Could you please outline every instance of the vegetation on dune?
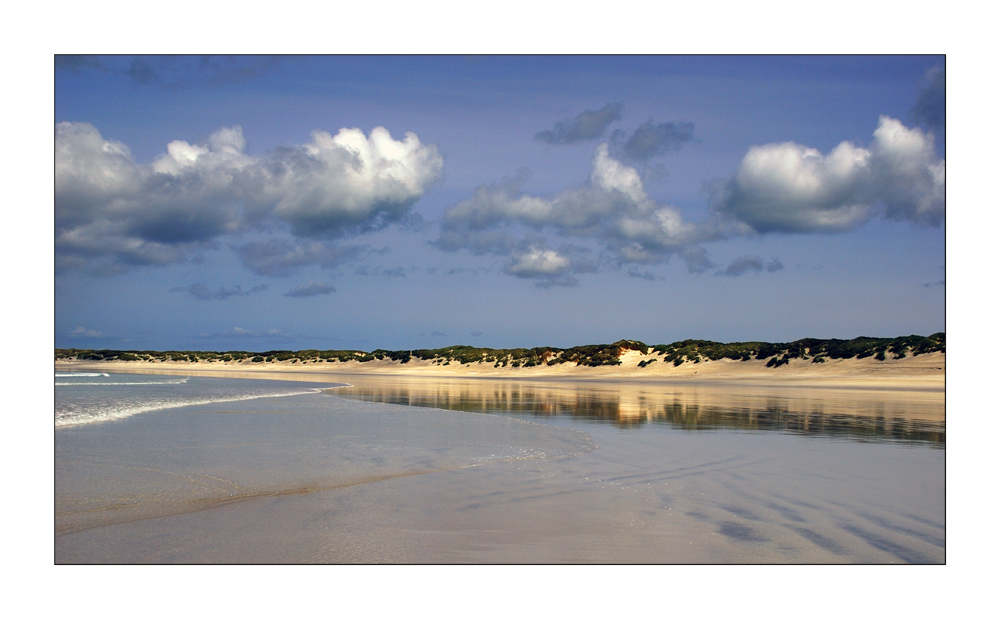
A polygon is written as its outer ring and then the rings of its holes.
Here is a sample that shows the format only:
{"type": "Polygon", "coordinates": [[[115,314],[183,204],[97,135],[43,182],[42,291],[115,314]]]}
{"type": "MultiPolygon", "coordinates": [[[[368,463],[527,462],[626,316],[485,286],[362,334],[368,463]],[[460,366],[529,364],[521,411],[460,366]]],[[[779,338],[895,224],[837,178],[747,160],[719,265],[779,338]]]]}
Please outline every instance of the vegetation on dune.
{"type": "Polygon", "coordinates": [[[379,349],[369,352],[357,350],[274,350],[263,352],[231,351],[136,351],[73,349],[55,349],[55,359],[88,361],[205,362],[296,363],[393,361],[404,364],[415,358],[441,365],[488,364],[495,368],[510,367],[529,367],[567,363],[589,367],[621,365],[621,355],[628,351],[638,351],[644,355],[655,354],[654,358],[641,361],[638,366],[643,369],[658,360],[678,366],[688,362],[696,363],[726,359],[742,361],[767,360],[766,367],[776,368],[788,363],[793,359],[810,359],[814,363],[823,363],[830,359],[867,358],[886,360],[889,354],[895,359],[935,352],[945,352],[945,333],[939,332],[926,337],[914,335],[894,338],[860,337],[848,340],[807,338],[788,343],[745,342],[721,343],[704,340],[686,340],[651,347],[639,341],[623,340],[610,344],[580,346],[564,349],[549,347],[505,349],[480,348],[469,346],[452,346],[443,348],[394,351],[379,349]]]}
{"type": "Polygon", "coordinates": [[[663,355],[664,362],[672,362],[676,367],[687,361],[698,362],[702,359],[714,360],[727,359],[743,361],[769,359],[767,367],[778,367],[796,358],[809,359],[819,364],[829,359],[865,358],[873,356],[879,360],[885,360],[888,352],[897,360],[909,354],[917,355],[945,351],[945,333],[939,332],[926,337],[914,335],[894,338],[882,338],[860,337],[849,340],[807,338],[788,343],[742,342],[725,344],[702,340],[686,340],[667,345],[654,346],[653,351],[663,355]]]}

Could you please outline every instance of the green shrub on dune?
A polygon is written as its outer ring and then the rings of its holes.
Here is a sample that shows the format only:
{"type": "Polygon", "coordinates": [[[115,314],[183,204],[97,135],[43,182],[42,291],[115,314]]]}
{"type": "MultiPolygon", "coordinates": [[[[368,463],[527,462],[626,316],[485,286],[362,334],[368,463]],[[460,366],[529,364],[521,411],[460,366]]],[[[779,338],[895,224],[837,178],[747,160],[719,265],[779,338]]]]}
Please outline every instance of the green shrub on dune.
{"type": "Polygon", "coordinates": [[[55,349],[56,361],[167,361],[195,363],[202,361],[240,362],[248,359],[254,363],[290,361],[294,363],[356,361],[361,363],[390,360],[404,365],[414,358],[443,365],[492,364],[494,368],[552,366],[564,363],[592,367],[621,365],[621,355],[628,351],[637,351],[645,355],[654,354],[657,358],[641,361],[637,367],[644,368],[659,359],[677,366],[689,362],[716,361],[724,359],[742,362],[768,359],[766,367],[776,368],[789,363],[793,359],[811,359],[811,363],[824,363],[828,359],[873,358],[883,362],[890,353],[893,359],[945,351],[945,332],[938,332],[926,337],[915,335],[893,338],[860,337],[849,340],[807,338],[788,343],[747,342],[723,343],[692,339],[652,346],[633,340],[620,340],[611,344],[586,345],[563,349],[551,347],[496,349],[467,346],[452,346],[443,348],[394,351],[379,349],[369,352],[357,350],[275,350],[258,353],[242,351],[133,351],[78,349],[55,349]]]}

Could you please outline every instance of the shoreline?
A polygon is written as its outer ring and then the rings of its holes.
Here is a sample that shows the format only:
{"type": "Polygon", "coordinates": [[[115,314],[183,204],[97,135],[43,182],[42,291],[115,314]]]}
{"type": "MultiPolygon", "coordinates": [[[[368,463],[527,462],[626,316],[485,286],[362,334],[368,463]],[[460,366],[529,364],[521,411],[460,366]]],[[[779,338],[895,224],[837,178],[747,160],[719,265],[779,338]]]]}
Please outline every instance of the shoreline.
{"type": "Polygon", "coordinates": [[[537,381],[558,380],[603,381],[697,385],[729,385],[736,386],[925,391],[945,391],[945,353],[939,352],[882,361],[873,358],[829,360],[821,365],[797,358],[778,368],[768,368],[764,361],[703,360],[699,363],[688,362],[679,366],[658,362],[640,368],[639,363],[657,359],[657,355],[628,351],[621,355],[621,365],[590,367],[565,364],[524,368],[496,368],[486,363],[445,366],[413,358],[405,364],[390,360],[299,363],[283,362],[255,363],[247,361],[216,362],[144,361],[55,361],[55,371],[91,370],[105,372],[143,373],[192,376],[325,382],[323,377],[361,375],[445,379],[496,379],[537,381]]]}

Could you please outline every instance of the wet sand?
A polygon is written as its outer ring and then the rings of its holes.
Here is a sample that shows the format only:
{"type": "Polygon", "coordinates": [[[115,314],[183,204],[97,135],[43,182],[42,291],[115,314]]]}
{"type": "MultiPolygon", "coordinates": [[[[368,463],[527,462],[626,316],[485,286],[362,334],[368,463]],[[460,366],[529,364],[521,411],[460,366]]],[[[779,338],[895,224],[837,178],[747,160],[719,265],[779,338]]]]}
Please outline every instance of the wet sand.
{"type": "Polygon", "coordinates": [[[354,376],[337,395],[293,396],[277,406],[264,400],[141,414],[120,422],[57,430],[57,562],[171,563],[940,563],[944,561],[944,394],[931,392],[696,387],[581,381],[430,380],[388,376],[354,376]]]}

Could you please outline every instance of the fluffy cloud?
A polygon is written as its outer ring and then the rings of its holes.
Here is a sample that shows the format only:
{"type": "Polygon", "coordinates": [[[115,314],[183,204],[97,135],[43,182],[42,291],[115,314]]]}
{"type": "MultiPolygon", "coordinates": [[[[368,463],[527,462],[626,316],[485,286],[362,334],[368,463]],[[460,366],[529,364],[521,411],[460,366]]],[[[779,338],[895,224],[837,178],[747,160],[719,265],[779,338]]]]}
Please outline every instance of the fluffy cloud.
{"type": "Polygon", "coordinates": [[[640,125],[626,140],[624,131],[616,130],[612,136],[612,141],[620,151],[623,158],[630,161],[644,162],[654,157],[662,155],[668,152],[680,150],[683,144],[693,140],[694,125],[690,122],[672,122],[655,124],[650,120],[640,125]]]}
{"type": "Polygon", "coordinates": [[[535,135],[533,139],[552,144],[569,144],[599,138],[611,123],[622,118],[622,111],[623,107],[621,103],[609,103],[599,110],[586,110],[572,119],[568,119],[557,122],[552,130],[541,131],[535,135]]]}
{"type": "Polygon", "coordinates": [[[284,296],[293,297],[309,297],[321,295],[327,295],[335,291],[335,287],[331,284],[325,283],[310,282],[312,283],[303,284],[284,293],[284,296]]]}
{"type": "Polygon", "coordinates": [[[517,257],[511,265],[505,268],[506,272],[517,275],[525,275],[529,276],[536,274],[552,275],[566,270],[570,265],[569,259],[552,250],[534,249],[517,257]]]}
{"type": "Polygon", "coordinates": [[[748,224],[758,232],[787,231],[802,232],[850,230],[870,218],[870,207],[860,201],[869,164],[869,152],[844,142],[825,157],[817,150],[787,142],[751,148],[726,187],[724,197],[717,202],[716,208],[727,215],[748,224]]]}
{"type": "Polygon", "coordinates": [[[503,273],[531,281],[537,286],[543,288],[550,288],[554,286],[571,287],[579,285],[576,274],[597,272],[598,267],[591,257],[592,251],[588,248],[565,243],[557,248],[550,248],[543,236],[529,235],[511,253],[501,269],[503,273]]]}
{"type": "Polygon", "coordinates": [[[110,251],[133,257],[134,262],[155,264],[172,258],[163,250],[188,243],[204,241],[238,228],[239,223],[238,192],[233,191],[235,177],[252,161],[240,151],[244,143],[240,131],[225,130],[213,135],[210,144],[202,147],[175,141],[168,146],[168,152],[150,166],[135,163],[127,146],[122,143],[104,140],[96,128],[88,124],[63,122],[57,125],[55,173],[57,249],[69,253],[93,253],[93,243],[110,242],[110,251]]]}
{"type": "Polygon", "coordinates": [[[907,128],[897,120],[882,115],[869,148],[862,148],[845,141],[825,155],[814,149],[790,142],[751,147],[732,178],[716,187],[713,205],[716,211],[759,232],[838,232],[854,229],[879,212],[889,219],[911,221],[926,225],[939,226],[944,216],[944,162],[934,154],[933,137],[916,128],[907,128]]]}
{"type": "Polygon", "coordinates": [[[104,139],[95,127],[85,123],[63,122],[56,126],[56,249],[62,267],[78,266],[99,258],[118,265],[166,264],[182,260],[188,249],[203,246],[221,235],[242,232],[253,227],[285,223],[296,237],[332,239],[377,229],[396,221],[409,221],[410,207],[441,177],[443,162],[435,147],[421,144],[416,135],[408,132],[402,141],[394,140],[384,128],[376,127],[367,138],[359,129],[343,129],[336,135],[317,130],[308,144],[277,150],[264,157],[249,156],[241,127],[224,128],[212,134],[205,145],[176,140],[151,164],[137,164],[125,144],[104,139]]]}
{"type": "Polygon", "coordinates": [[[870,147],[873,179],[869,188],[871,200],[882,203],[885,208],[884,216],[891,220],[910,221],[936,227],[942,223],[945,212],[945,162],[935,154],[932,135],[925,134],[918,129],[909,129],[896,120],[883,116],[874,134],[875,138],[870,147]]]}
{"type": "MultiPolygon", "coordinates": [[[[629,240],[640,238],[657,238],[663,245],[691,231],[683,222],[678,212],[669,206],[657,207],[645,194],[641,178],[636,170],[609,157],[607,144],[601,144],[593,156],[590,182],[547,199],[521,193],[521,187],[527,178],[524,172],[513,178],[506,178],[499,184],[479,187],[473,196],[446,211],[442,227],[444,233],[460,230],[478,232],[516,223],[538,230],[550,227],[567,236],[596,236],[613,237],[629,240]]],[[[506,250],[511,242],[504,234],[489,234],[490,243],[506,250]]],[[[475,240],[464,243],[475,245],[475,240]]]]}
{"type": "Polygon", "coordinates": [[[579,252],[574,256],[548,248],[545,233],[553,233],[561,237],[596,240],[619,263],[656,263],[666,261],[672,254],[679,253],[690,259],[689,269],[703,272],[704,252],[694,244],[720,237],[716,225],[687,223],[675,207],[657,204],[647,195],[639,171],[610,156],[608,143],[603,143],[595,149],[589,181],[549,198],[527,195],[521,189],[528,175],[524,172],[495,184],[479,187],[472,197],[446,210],[441,226],[441,235],[434,243],[438,248],[449,251],[467,249],[478,254],[506,255],[511,258],[504,268],[504,273],[552,285],[576,285],[570,274],[597,270],[579,252]],[[518,228],[527,230],[527,234],[517,235],[518,228]]]}
{"type": "Polygon", "coordinates": [[[539,248],[532,248],[526,252],[513,256],[508,264],[503,268],[503,272],[517,277],[536,280],[536,286],[547,287],[555,285],[562,286],[573,286],[578,285],[578,280],[571,275],[572,262],[568,257],[561,255],[555,250],[539,248]]]}
{"type": "Polygon", "coordinates": [[[272,210],[275,215],[291,224],[293,232],[299,236],[324,237],[339,236],[346,232],[363,232],[379,228],[389,223],[403,219],[411,207],[442,174],[443,160],[434,147],[422,145],[415,134],[407,133],[403,141],[393,140],[388,131],[377,126],[367,138],[359,129],[342,129],[336,136],[320,131],[314,132],[312,142],[298,149],[277,151],[253,170],[252,178],[248,178],[246,198],[259,209],[272,210]]]}
{"type": "MultiPolygon", "coordinates": [[[[883,115],[867,148],[844,142],[825,155],[815,149],[790,142],[751,147],[733,176],[710,187],[713,211],[705,222],[687,222],[676,207],[654,202],[646,192],[641,172],[614,155],[611,143],[599,144],[594,153],[588,181],[550,197],[528,195],[521,190],[528,177],[525,171],[495,184],[478,187],[472,196],[445,211],[439,238],[432,243],[440,249],[507,256],[503,273],[535,281],[537,285],[577,285],[574,274],[596,270],[592,263],[549,246],[549,236],[583,239],[599,244],[605,264],[632,265],[663,263],[675,255],[684,260],[690,273],[700,274],[716,267],[701,244],[737,236],[774,232],[818,233],[854,230],[874,216],[935,226],[944,218],[944,161],[935,155],[932,135],[883,115]]],[[[649,123],[633,136],[650,136],[645,147],[635,149],[635,159],[676,147],[690,131],[649,123]]],[[[778,259],[766,264],[759,257],[746,255],[718,273],[735,277],[751,271],[776,271],[785,268],[778,259]]]]}

